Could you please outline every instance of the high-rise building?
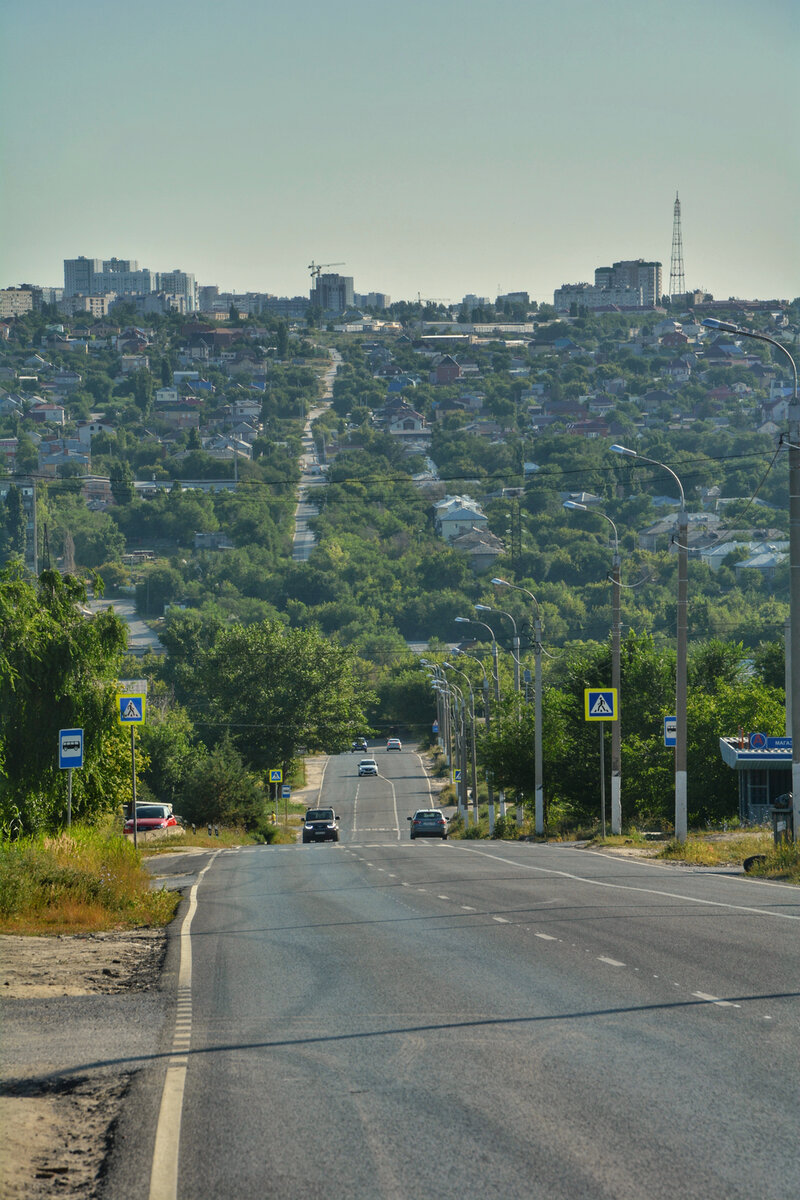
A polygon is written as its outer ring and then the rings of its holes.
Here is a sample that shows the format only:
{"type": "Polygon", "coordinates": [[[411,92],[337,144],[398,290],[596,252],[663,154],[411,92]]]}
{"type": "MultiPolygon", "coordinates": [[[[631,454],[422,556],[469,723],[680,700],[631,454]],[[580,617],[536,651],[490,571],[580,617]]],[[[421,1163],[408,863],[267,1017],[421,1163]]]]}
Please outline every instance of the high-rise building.
{"type": "Polygon", "coordinates": [[[653,308],[660,305],[662,296],[662,264],[658,262],[648,262],[642,259],[624,260],[614,263],[611,267],[600,267],[595,270],[595,287],[606,290],[625,288],[642,289],[642,308],[653,308]]]}
{"type": "Polygon", "coordinates": [[[353,277],[346,277],[333,273],[323,273],[316,275],[310,294],[310,302],[324,312],[340,313],[354,306],[354,284],[353,277]]]}
{"type": "Polygon", "coordinates": [[[87,258],[82,255],[75,259],[64,260],[64,294],[66,298],[78,294],[92,294],[94,275],[101,272],[103,268],[101,260],[87,258]]]}
{"type": "Polygon", "coordinates": [[[182,296],[186,298],[186,311],[194,311],[197,307],[197,286],[194,274],[176,269],[170,272],[161,272],[157,274],[157,290],[161,291],[174,296],[182,296]]]}

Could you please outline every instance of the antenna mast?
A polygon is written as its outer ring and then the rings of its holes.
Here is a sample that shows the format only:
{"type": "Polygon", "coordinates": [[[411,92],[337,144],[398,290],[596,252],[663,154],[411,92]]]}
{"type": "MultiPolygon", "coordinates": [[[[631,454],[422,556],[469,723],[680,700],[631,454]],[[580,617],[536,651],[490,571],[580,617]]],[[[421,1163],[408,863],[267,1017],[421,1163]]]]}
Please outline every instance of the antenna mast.
{"type": "Polygon", "coordinates": [[[685,296],[685,285],[681,226],[681,208],[677,190],[674,205],[674,212],[671,259],[669,290],[670,299],[685,296]]]}

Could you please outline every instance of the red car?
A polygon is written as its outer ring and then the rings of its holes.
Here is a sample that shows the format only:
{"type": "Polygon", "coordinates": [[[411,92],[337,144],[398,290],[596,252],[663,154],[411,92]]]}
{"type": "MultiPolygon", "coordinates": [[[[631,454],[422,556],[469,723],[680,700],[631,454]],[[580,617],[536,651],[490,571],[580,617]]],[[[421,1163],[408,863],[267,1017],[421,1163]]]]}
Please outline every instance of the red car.
{"type": "MultiPolygon", "coordinates": [[[[169,805],[155,804],[137,804],[136,811],[136,826],[137,832],[146,832],[176,827],[178,823],[169,805]]],[[[133,818],[128,818],[125,822],[124,829],[126,833],[133,833],[133,818]]]]}

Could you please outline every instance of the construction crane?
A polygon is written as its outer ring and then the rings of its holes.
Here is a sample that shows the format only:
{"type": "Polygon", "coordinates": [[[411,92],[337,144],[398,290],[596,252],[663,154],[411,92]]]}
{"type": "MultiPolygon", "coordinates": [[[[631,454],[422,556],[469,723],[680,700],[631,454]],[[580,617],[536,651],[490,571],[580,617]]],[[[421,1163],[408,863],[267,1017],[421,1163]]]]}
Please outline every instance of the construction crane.
{"type": "Polygon", "coordinates": [[[312,263],[308,267],[312,278],[318,278],[320,275],[323,269],[344,265],[344,262],[327,263],[323,264],[316,264],[312,259],[312,263]]]}
{"type": "Polygon", "coordinates": [[[418,291],[417,300],[418,304],[436,304],[441,303],[446,304],[450,304],[450,298],[442,298],[422,297],[418,291]]]}

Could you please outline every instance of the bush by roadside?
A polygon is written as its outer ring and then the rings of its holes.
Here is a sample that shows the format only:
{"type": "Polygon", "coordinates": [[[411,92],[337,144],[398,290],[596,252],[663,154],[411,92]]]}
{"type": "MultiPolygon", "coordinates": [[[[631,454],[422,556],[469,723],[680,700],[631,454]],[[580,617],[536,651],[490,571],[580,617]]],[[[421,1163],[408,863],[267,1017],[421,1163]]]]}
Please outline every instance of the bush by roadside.
{"type": "Polygon", "coordinates": [[[20,934],[47,934],[85,932],[103,929],[165,925],[172,919],[179,900],[178,893],[149,889],[150,876],[142,866],[141,855],[122,835],[101,829],[76,826],[69,832],[54,836],[40,835],[0,844],[0,932],[20,934]]]}

